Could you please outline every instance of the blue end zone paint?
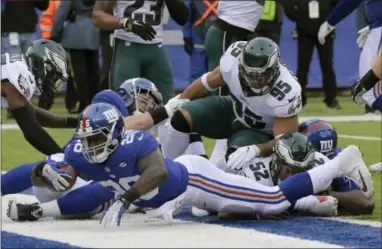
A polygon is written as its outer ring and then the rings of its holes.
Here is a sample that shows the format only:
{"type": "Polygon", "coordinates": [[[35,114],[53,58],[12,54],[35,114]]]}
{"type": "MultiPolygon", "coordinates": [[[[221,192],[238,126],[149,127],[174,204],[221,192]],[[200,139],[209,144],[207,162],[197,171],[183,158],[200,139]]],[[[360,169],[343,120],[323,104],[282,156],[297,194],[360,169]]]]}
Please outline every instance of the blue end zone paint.
{"type": "Polygon", "coordinates": [[[32,237],[20,235],[18,234],[1,231],[1,248],[80,248],[82,247],[73,246],[69,244],[65,243],[61,243],[59,242],[32,237]]]}
{"type": "Polygon", "coordinates": [[[290,216],[287,220],[275,221],[221,221],[217,220],[216,216],[210,216],[198,218],[193,216],[188,212],[184,212],[175,217],[183,220],[213,224],[239,228],[255,230],[280,235],[334,244],[346,247],[367,248],[382,248],[381,236],[381,228],[373,227],[365,225],[360,225],[312,217],[298,217],[290,216]]]}

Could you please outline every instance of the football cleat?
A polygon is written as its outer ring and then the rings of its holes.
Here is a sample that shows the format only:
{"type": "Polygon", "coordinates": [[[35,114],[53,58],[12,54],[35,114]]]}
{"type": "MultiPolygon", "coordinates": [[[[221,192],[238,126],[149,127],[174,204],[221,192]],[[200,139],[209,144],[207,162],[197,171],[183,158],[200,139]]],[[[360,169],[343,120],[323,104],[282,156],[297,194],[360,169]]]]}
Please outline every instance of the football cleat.
{"type": "Polygon", "coordinates": [[[38,203],[29,204],[25,204],[17,203],[16,201],[12,200],[8,203],[7,215],[11,220],[16,221],[35,221],[41,218],[43,213],[42,209],[41,208],[38,204],[38,203]]]}

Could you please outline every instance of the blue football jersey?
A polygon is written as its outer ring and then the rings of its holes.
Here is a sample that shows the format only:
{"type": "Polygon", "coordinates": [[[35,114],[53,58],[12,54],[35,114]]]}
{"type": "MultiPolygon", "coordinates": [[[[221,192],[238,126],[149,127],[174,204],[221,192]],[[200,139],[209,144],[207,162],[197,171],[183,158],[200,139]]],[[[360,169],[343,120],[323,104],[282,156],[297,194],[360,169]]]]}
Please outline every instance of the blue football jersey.
{"type": "MultiPolygon", "coordinates": [[[[138,180],[141,173],[137,167],[137,161],[160,147],[155,137],[151,133],[144,131],[130,130],[124,132],[122,141],[115,150],[104,163],[98,164],[92,164],[87,161],[81,152],[82,145],[79,140],[70,143],[65,152],[65,160],[82,175],[86,175],[87,178],[98,182],[105,187],[122,194],[133,186],[138,180]]],[[[143,196],[133,203],[137,206],[145,208],[156,208],[180,195],[186,190],[188,182],[188,172],[184,165],[164,158],[168,173],[168,177],[165,182],[161,184],[158,188],[143,196]]]]}
{"type": "MultiPolygon", "coordinates": [[[[346,177],[337,178],[332,181],[332,187],[334,191],[343,192],[354,190],[361,190],[357,183],[353,180],[345,176],[346,177]]],[[[342,150],[343,149],[337,148],[334,151],[333,156],[334,154],[333,158],[337,156],[342,150]]]]}

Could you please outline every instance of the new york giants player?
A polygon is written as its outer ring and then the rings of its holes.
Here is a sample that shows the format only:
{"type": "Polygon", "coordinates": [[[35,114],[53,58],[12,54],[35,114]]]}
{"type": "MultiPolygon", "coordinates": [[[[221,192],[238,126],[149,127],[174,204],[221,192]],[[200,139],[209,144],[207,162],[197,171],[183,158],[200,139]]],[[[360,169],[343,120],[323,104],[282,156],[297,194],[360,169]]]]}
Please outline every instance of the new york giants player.
{"type": "Polygon", "coordinates": [[[81,152],[74,150],[78,141],[74,141],[66,147],[65,160],[80,173],[108,188],[120,194],[121,198],[117,200],[101,219],[101,223],[105,225],[112,225],[119,224],[124,210],[131,202],[140,207],[153,209],[149,214],[171,220],[174,211],[183,204],[189,204],[197,207],[221,212],[242,213],[277,214],[285,210],[295,201],[303,197],[323,190],[334,178],[342,176],[359,167],[354,163],[361,155],[357,147],[349,146],[339,156],[320,167],[301,173],[292,176],[275,187],[262,186],[251,180],[240,176],[225,173],[218,169],[203,157],[186,155],[179,157],[173,161],[162,157],[156,139],[148,132],[133,130],[124,131],[123,120],[117,109],[110,105],[103,103],[99,103],[88,106],[80,116],[77,134],[83,146],[81,152]]]}
{"type": "MultiPolygon", "coordinates": [[[[374,208],[373,191],[374,190],[373,183],[370,173],[366,165],[361,160],[359,169],[348,176],[341,178],[333,179],[332,187],[329,192],[330,195],[338,199],[339,205],[341,212],[348,213],[355,215],[372,213],[374,208]]],[[[316,151],[321,153],[331,159],[333,159],[341,153],[342,149],[337,148],[337,134],[335,130],[328,122],[317,119],[313,119],[301,123],[298,131],[307,136],[312,143],[316,151]]]]}
{"type": "Polygon", "coordinates": [[[362,79],[357,81],[352,88],[353,99],[356,103],[361,104],[365,102],[368,106],[382,111],[382,99],[381,95],[382,91],[382,84],[380,80],[382,76],[381,65],[381,59],[382,51],[380,50],[382,39],[382,0],[342,0],[339,3],[326,20],[321,26],[317,37],[322,45],[325,41],[325,37],[334,29],[335,25],[346,17],[361,4],[365,4],[365,8],[368,24],[369,25],[359,31],[359,36],[357,42],[362,49],[359,67],[359,75],[362,79]],[[374,64],[370,70],[370,68],[373,62],[374,60],[374,64]]]}

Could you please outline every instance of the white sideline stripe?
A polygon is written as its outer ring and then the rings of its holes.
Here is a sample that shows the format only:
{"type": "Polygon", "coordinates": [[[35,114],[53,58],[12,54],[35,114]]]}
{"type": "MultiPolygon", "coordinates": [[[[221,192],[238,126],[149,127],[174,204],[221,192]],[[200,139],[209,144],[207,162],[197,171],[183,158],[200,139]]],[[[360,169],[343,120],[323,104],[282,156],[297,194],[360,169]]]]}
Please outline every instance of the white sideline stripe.
{"type": "Polygon", "coordinates": [[[343,134],[339,134],[338,137],[341,138],[352,139],[359,140],[363,140],[378,141],[382,141],[382,138],[376,137],[360,136],[349,135],[343,134]]]}

